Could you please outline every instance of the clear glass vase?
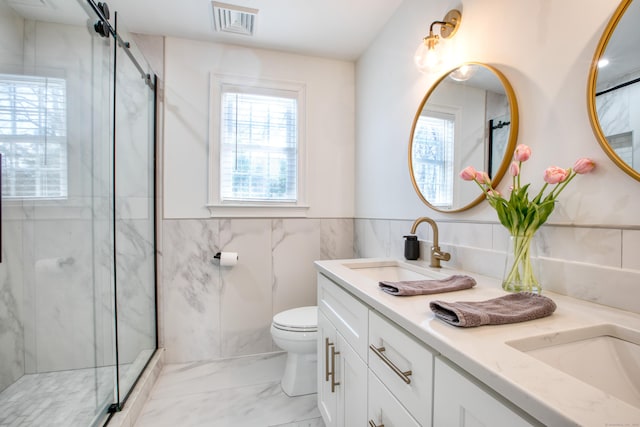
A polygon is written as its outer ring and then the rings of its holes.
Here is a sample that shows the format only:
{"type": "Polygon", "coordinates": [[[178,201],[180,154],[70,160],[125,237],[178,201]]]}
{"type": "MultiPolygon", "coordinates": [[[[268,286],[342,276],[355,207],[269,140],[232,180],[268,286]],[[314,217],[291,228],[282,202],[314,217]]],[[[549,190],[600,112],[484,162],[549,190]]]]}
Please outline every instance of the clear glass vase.
{"type": "Polygon", "coordinates": [[[503,290],[510,292],[531,292],[539,294],[542,292],[542,288],[536,277],[538,272],[538,262],[535,251],[534,234],[520,235],[510,236],[509,244],[506,255],[505,267],[502,284],[503,290]]]}

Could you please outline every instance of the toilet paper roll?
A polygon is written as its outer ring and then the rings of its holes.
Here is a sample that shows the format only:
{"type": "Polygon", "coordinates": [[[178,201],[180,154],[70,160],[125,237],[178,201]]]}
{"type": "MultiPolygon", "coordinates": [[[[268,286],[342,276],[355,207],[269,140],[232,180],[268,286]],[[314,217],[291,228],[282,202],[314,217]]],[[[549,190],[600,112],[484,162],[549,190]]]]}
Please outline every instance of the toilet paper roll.
{"type": "Polygon", "coordinates": [[[238,254],[235,252],[221,252],[220,255],[220,266],[231,267],[236,265],[238,260],[238,254]]]}

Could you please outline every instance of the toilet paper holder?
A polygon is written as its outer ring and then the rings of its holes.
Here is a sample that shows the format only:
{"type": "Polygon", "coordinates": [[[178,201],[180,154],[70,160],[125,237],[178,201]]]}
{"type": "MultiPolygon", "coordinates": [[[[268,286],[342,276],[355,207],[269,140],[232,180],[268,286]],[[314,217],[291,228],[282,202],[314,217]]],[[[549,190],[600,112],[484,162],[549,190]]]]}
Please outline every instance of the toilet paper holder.
{"type": "Polygon", "coordinates": [[[238,254],[234,252],[217,252],[212,259],[218,260],[221,266],[230,267],[234,266],[239,258],[238,254]]]}

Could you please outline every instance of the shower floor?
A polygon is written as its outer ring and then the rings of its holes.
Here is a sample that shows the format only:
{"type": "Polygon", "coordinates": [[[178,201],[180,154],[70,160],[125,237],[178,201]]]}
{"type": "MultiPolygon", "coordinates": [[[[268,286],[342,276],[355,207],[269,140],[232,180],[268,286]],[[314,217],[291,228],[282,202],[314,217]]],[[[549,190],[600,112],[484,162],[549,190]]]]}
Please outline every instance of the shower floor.
{"type": "MultiPolygon", "coordinates": [[[[26,374],[0,393],[0,427],[33,427],[37,426],[66,427],[89,427],[99,422],[101,426],[105,419],[106,407],[114,401],[115,367],[103,367],[33,374],[26,374]]],[[[135,378],[127,378],[129,372],[138,374],[153,352],[145,351],[131,364],[122,366],[121,370],[124,374],[123,384],[132,384],[135,378]]]]}
{"type": "Polygon", "coordinates": [[[102,409],[113,399],[114,367],[109,367],[84,369],[24,375],[0,394],[0,426],[22,427],[33,426],[91,426],[98,413],[103,413],[102,409]]]}

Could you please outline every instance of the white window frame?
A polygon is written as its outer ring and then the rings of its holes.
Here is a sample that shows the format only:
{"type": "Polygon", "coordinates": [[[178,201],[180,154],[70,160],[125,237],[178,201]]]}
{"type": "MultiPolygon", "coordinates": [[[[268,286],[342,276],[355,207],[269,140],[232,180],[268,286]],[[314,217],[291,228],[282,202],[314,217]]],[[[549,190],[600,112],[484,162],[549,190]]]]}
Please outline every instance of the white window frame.
{"type": "Polygon", "coordinates": [[[211,217],[223,218],[228,217],[306,217],[309,206],[306,203],[306,173],[307,167],[305,143],[305,129],[306,119],[305,110],[306,86],[302,83],[253,78],[212,73],[210,77],[210,114],[208,187],[208,207],[211,217]],[[235,86],[249,93],[263,93],[271,91],[283,91],[294,92],[297,97],[298,112],[297,183],[297,201],[256,201],[222,200],[220,188],[221,180],[221,106],[223,89],[235,86]]]}

